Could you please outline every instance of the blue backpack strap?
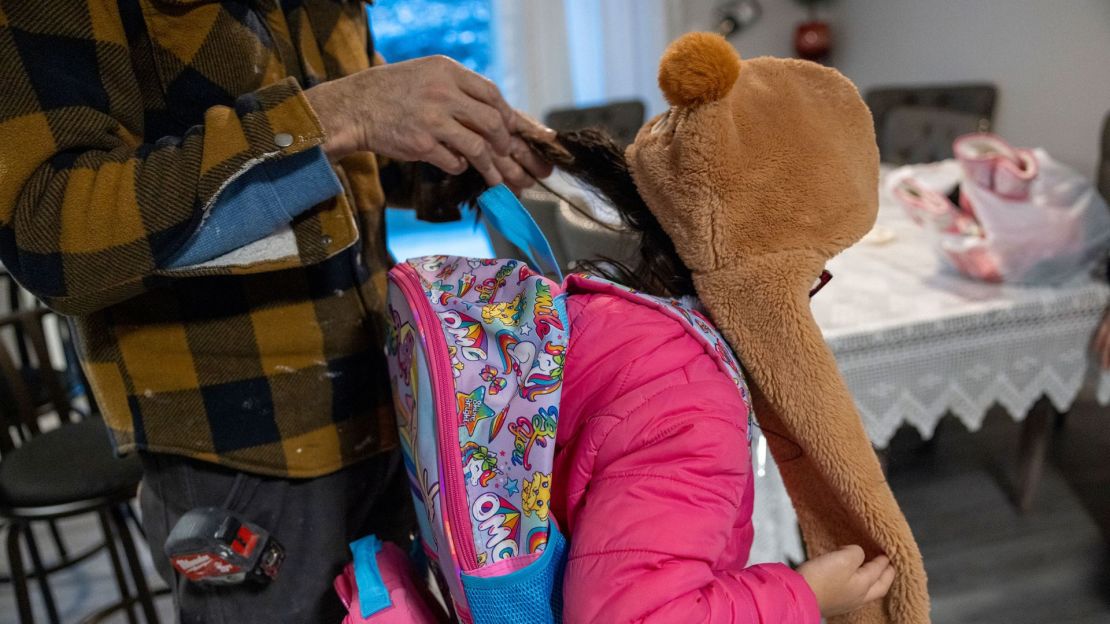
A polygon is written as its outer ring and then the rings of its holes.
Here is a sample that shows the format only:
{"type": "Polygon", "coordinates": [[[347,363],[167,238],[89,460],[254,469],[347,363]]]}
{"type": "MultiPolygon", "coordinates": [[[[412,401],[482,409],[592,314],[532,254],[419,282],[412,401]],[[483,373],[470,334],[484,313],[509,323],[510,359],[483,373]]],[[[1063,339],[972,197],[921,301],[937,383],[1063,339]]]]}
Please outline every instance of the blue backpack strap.
{"type": "Polygon", "coordinates": [[[379,570],[377,556],[382,547],[381,541],[374,535],[369,535],[350,543],[350,549],[352,553],[355,577],[359,601],[359,609],[363,618],[367,618],[380,611],[392,606],[392,600],[379,570]]]}
{"type": "Polygon", "coordinates": [[[546,275],[555,275],[558,281],[562,281],[563,276],[549,243],[533,218],[512,192],[504,185],[499,185],[484,192],[477,200],[482,216],[493,229],[501,234],[505,239],[525,253],[531,265],[546,275]]]}

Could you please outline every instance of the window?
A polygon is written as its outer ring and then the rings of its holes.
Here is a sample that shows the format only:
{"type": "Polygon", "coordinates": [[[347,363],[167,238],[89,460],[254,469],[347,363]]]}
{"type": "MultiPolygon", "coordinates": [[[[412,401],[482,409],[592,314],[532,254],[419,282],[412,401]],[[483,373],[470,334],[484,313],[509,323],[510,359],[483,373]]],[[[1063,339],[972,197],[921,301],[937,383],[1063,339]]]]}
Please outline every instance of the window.
{"type": "MultiPolygon", "coordinates": [[[[492,31],[493,13],[490,0],[376,0],[368,10],[376,48],[390,63],[439,54],[449,56],[474,71],[492,78],[495,65],[495,48],[492,31]]],[[[450,223],[426,223],[416,220],[413,211],[390,208],[386,212],[387,243],[391,254],[398,260],[430,254],[448,254],[481,257],[493,257],[493,250],[484,228],[474,228],[473,213],[464,213],[462,221],[450,223]]]]}
{"type": "Polygon", "coordinates": [[[451,57],[472,70],[489,77],[494,67],[494,44],[491,30],[493,17],[491,0],[376,0],[369,10],[376,48],[391,62],[441,54],[451,57]]]}

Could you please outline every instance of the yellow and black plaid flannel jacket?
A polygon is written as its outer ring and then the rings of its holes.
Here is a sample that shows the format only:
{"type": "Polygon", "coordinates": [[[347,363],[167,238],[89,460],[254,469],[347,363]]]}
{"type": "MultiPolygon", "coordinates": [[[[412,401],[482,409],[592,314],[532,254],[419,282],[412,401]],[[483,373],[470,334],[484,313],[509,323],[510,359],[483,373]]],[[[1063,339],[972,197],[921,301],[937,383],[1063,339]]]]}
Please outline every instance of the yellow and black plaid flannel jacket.
{"type": "Polygon", "coordinates": [[[394,444],[391,404],[378,340],[383,321],[385,269],[383,197],[375,157],[357,153],[335,166],[346,192],[294,219],[286,256],[246,261],[235,257],[182,270],[165,270],[166,262],[190,238],[224,186],[263,159],[280,158],[320,145],[325,136],[301,89],[364,69],[374,56],[364,3],[338,0],[0,0],[0,256],[7,271],[56,310],[75,317],[83,365],[120,453],[137,449],[185,455],[261,474],[302,478],[326,474],[394,444]]]}

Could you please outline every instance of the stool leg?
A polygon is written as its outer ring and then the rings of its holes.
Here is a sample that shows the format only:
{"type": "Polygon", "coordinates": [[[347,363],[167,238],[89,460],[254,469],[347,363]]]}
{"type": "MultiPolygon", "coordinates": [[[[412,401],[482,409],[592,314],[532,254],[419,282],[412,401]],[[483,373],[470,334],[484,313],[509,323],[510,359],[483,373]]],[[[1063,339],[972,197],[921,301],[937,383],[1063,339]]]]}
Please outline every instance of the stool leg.
{"type": "Polygon", "coordinates": [[[147,538],[145,530],[136,511],[134,501],[133,501],[126,504],[124,510],[126,514],[130,519],[135,528],[143,539],[146,542],[147,538]]]}
{"type": "Polygon", "coordinates": [[[109,511],[118,530],[121,543],[128,561],[132,578],[135,584],[138,599],[148,624],[158,624],[159,620],[153,601],[153,596],[146,581],[145,574],[130,529],[120,506],[113,506],[109,511]]]}
{"type": "Polygon", "coordinates": [[[134,607],[134,601],[117,547],[115,534],[108,513],[104,508],[97,511],[105,541],[105,547],[108,552],[120,594],[120,600],[126,604],[125,610],[129,624],[139,624],[134,607]]]}
{"type": "Polygon", "coordinates": [[[26,525],[26,538],[33,565],[39,582],[40,589],[47,612],[49,620],[52,624],[60,624],[60,620],[52,592],[50,588],[45,566],[44,567],[34,534],[32,525],[26,525]]]}
{"type": "Polygon", "coordinates": [[[69,556],[68,549],[60,532],[57,526],[57,521],[51,519],[48,523],[59,558],[64,566],[69,563],[69,556]]]}
{"type": "Polygon", "coordinates": [[[24,570],[19,538],[24,526],[14,521],[8,526],[7,545],[7,551],[13,587],[15,593],[20,624],[33,624],[33,614],[30,601],[27,575],[24,570]]]}

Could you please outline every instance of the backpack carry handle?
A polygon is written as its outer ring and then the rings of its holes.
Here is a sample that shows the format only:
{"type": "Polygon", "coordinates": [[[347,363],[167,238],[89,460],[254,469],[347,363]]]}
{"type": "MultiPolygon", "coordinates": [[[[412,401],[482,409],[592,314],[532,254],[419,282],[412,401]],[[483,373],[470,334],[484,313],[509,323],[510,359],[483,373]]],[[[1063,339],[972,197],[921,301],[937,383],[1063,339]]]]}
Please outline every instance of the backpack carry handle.
{"type": "Polygon", "coordinates": [[[512,192],[503,184],[487,190],[478,197],[477,202],[481,210],[481,214],[491,228],[498,232],[510,243],[522,251],[533,266],[546,275],[555,275],[560,283],[564,277],[550,245],[545,236],[531,215],[512,192]]]}

